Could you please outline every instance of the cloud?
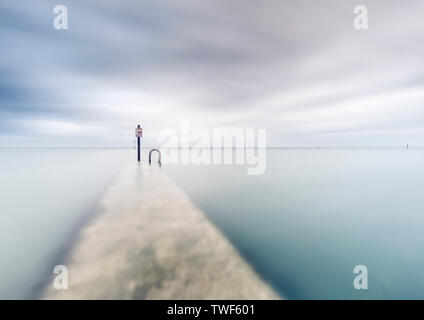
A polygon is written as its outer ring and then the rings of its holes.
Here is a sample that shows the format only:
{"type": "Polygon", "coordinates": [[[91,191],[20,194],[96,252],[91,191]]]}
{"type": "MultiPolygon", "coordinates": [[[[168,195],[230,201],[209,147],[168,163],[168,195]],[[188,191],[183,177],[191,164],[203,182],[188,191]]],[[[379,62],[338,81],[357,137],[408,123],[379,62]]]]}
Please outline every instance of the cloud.
{"type": "Polygon", "coordinates": [[[178,127],[183,120],[202,128],[229,126],[268,129],[269,145],[373,145],[420,144],[423,133],[419,128],[423,98],[420,94],[424,85],[423,41],[422,0],[409,1],[408,5],[392,0],[382,3],[363,1],[369,8],[369,31],[357,31],[352,26],[354,1],[321,0],[317,1],[265,1],[235,0],[131,1],[93,0],[89,2],[61,1],[69,10],[69,31],[56,31],[52,25],[55,1],[4,0],[0,6],[0,144],[85,145],[89,140],[92,145],[129,145],[133,138],[133,127],[141,121],[145,127],[146,144],[157,144],[157,133],[163,128],[178,127]]]}

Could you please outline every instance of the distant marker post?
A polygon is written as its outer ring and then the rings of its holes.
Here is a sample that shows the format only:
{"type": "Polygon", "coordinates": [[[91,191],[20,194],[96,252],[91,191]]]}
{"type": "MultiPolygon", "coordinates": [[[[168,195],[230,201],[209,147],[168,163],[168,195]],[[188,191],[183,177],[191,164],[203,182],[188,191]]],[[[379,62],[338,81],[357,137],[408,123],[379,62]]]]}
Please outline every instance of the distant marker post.
{"type": "Polygon", "coordinates": [[[139,163],[141,161],[140,150],[140,139],[142,136],[142,127],[139,125],[138,124],[136,129],[137,145],[137,159],[139,163]]]}

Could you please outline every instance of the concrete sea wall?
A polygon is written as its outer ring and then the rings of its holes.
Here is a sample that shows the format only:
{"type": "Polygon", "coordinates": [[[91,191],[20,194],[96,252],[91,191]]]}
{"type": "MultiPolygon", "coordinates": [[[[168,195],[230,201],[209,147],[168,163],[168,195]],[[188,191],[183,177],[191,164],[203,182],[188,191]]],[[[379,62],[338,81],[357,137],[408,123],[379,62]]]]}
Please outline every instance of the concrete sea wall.
{"type": "Polygon", "coordinates": [[[228,240],[209,221],[206,217],[160,168],[145,166],[130,162],[123,170],[119,177],[106,193],[101,202],[101,212],[82,230],[74,247],[69,254],[66,263],[69,273],[69,290],[56,290],[52,285],[53,279],[45,290],[43,298],[48,299],[277,299],[281,298],[263,281],[240,256],[228,240]]]}

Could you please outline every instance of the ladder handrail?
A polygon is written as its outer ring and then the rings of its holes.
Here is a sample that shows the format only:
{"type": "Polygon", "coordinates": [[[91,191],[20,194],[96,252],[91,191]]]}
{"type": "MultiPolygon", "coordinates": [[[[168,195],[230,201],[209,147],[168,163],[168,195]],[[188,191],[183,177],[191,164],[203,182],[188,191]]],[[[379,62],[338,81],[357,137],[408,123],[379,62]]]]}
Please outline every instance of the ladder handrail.
{"type": "Polygon", "coordinates": [[[149,165],[151,165],[151,156],[154,151],[156,151],[158,154],[158,162],[160,167],[161,165],[161,152],[157,149],[152,149],[149,153],[149,165]]]}

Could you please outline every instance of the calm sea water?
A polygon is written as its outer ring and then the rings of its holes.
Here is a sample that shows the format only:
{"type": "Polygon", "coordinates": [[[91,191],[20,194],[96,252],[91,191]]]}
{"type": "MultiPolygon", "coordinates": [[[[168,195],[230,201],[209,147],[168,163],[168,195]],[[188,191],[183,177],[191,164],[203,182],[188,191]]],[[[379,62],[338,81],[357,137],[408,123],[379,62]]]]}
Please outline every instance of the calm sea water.
{"type": "Polygon", "coordinates": [[[269,149],[267,156],[267,172],[260,176],[247,176],[245,166],[189,166],[168,166],[164,168],[205,212],[209,218],[219,227],[263,278],[284,296],[294,299],[369,299],[373,298],[404,299],[424,298],[424,149],[269,149]],[[356,265],[365,265],[368,270],[368,290],[355,290],[353,286],[354,275],[353,270],[356,265]]]}
{"type": "MultiPolygon", "coordinates": [[[[248,177],[246,167],[237,165],[164,165],[163,168],[223,232],[259,274],[284,296],[296,299],[317,299],[424,298],[424,232],[424,203],[422,195],[424,184],[424,149],[269,149],[267,155],[267,169],[265,175],[248,177]],[[368,269],[368,290],[357,291],[353,287],[353,267],[364,264],[368,269]]],[[[0,149],[0,298],[31,298],[43,279],[52,272],[52,268],[86,219],[95,211],[98,200],[124,162],[134,156],[134,150],[28,149],[0,149]]]]}
{"type": "Polygon", "coordinates": [[[0,299],[19,299],[34,298],[38,287],[42,285],[47,275],[52,273],[55,263],[60,263],[60,256],[66,252],[65,248],[86,218],[95,211],[98,200],[121,166],[123,160],[128,158],[128,150],[106,150],[62,149],[0,148],[0,299]]]}

